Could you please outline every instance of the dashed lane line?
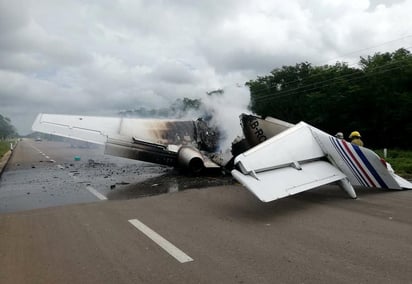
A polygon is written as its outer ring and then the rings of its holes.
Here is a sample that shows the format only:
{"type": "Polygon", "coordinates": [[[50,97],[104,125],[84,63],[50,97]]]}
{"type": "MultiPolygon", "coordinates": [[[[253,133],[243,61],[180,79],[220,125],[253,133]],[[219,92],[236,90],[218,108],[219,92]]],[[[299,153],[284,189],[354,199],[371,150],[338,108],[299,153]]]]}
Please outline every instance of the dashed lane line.
{"type": "Polygon", "coordinates": [[[32,145],[30,145],[31,147],[47,159],[50,161],[48,162],[55,163],[56,161],[52,159],[46,154],[36,147],[32,145]]]}
{"type": "Polygon", "coordinates": [[[103,200],[107,200],[107,197],[98,192],[97,190],[90,186],[87,186],[86,189],[91,193],[97,197],[98,199],[103,200]]]}
{"type": "MultiPolygon", "coordinates": [[[[100,200],[107,200],[107,197],[98,192],[97,190],[90,186],[87,186],[86,189],[100,200]]],[[[30,145],[31,147],[37,151],[52,163],[55,163],[56,161],[52,159],[46,154],[36,147],[32,145],[30,145]]],[[[64,169],[64,167],[60,164],[56,166],[60,169],[64,169]]],[[[70,173],[69,174],[72,178],[76,179],[76,177],[74,174],[70,173]]]]}
{"type": "Polygon", "coordinates": [[[148,227],[140,221],[136,219],[132,219],[127,221],[148,237],[167,252],[177,260],[181,263],[183,263],[193,261],[193,259],[182,251],[167,240],[157,233],[148,227]]]}
{"type": "MultiPolygon", "coordinates": [[[[89,192],[99,199],[102,200],[107,200],[107,197],[102,194],[92,187],[93,186],[87,185],[86,188],[89,192]]],[[[77,180],[79,178],[77,177],[76,177],[75,173],[69,173],[69,177],[70,175],[73,179],[77,180]]]]}

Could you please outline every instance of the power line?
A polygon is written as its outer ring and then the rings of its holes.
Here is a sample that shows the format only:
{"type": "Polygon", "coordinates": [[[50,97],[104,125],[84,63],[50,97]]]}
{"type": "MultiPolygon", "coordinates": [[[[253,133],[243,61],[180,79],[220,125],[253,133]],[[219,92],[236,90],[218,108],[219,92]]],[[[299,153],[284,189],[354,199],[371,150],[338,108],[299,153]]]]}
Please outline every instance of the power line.
{"type": "MultiPolygon", "coordinates": [[[[412,38],[412,35],[406,35],[399,38],[388,41],[372,46],[365,48],[364,48],[346,53],[338,57],[332,58],[326,61],[325,62],[325,63],[336,59],[342,58],[342,57],[369,50],[386,45],[391,43],[410,38],[412,38]]],[[[261,90],[262,91],[267,91],[271,89],[277,88],[279,86],[265,86],[267,87],[263,87],[252,90],[255,94],[259,94],[261,90]]],[[[287,82],[283,82],[281,87],[286,87],[286,86],[294,84],[300,81],[299,79],[291,81],[287,82]]],[[[311,79],[324,75],[321,73],[317,74],[314,74],[305,78],[306,79],[311,79]]],[[[230,87],[234,86],[239,87],[238,83],[234,84],[228,84],[220,88],[226,89],[224,88],[229,87],[230,87]]],[[[304,85],[297,88],[285,91],[291,92],[291,91],[305,87],[305,85],[304,85]]],[[[354,64],[350,65],[346,64],[347,67],[352,68],[356,68],[354,64]]],[[[327,80],[316,82],[319,84],[329,81],[329,79],[327,80]]],[[[412,46],[407,47],[402,49],[411,50],[412,46]]],[[[346,75],[342,75],[342,76],[335,77],[335,80],[341,78],[346,75]]],[[[311,66],[313,64],[307,63],[311,66]]],[[[269,97],[272,95],[270,94],[267,96],[269,97]]],[[[278,96],[279,94],[280,93],[275,94],[278,96]]],[[[341,64],[345,64],[344,62],[341,64]]],[[[249,89],[251,90],[250,86],[249,89]]],[[[263,78],[265,77],[260,77],[263,78]]]]}
{"type": "MultiPolygon", "coordinates": [[[[298,80],[294,80],[287,82],[282,83],[282,87],[287,87],[285,86],[291,85],[297,83],[301,81],[300,79],[296,79],[298,80]]],[[[267,90],[265,91],[279,87],[277,86],[269,86],[267,87],[263,87],[260,89],[256,89],[253,91],[258,92],[261,90],[267,90]]],[[[307,77],[304,79],[311,79],[324,75],[321,73],[317,73],[319,74],[314,74],[307,77]]],[[[406,48],[402,48],[408,50],[412,48],[412,46],[410,46],[406,48]]],[[[351,65],[347,65],[347,67],[352,68],[354,67],[349,66],[351,65]]],[[[358,69],[359,68],[354,68],[356,69],[358,69]]],[[[330,66],[333,67],[335,66],[330,66]]]]}
{"type": "MultiPolygon", "coordinates": [[[[388,41],[372,46],[349,52],[340,56],[330,59],[324,62],[329,62],[329,61],[336,60],[340,58],[342,58],[346,56],[351,55],[365,51],[373,49],[386,45],[390,43],[396,42],[402,40],[404,40],[408,38],[412,38],[412,35],[405,35],[405,36],[395,39],[388,41]]],[[[318,64],[322,64],[322,63],[316,63],[318,64]]]]}
{"type": "MultiPolygon", "coordinates": [[[[349,82],[360,79],[364,78],[366,74],[362,77],[360,77],[355,73],[350,73],[325,80],[311,83],[299,86],[295,88],[277,92],[276,94],[276,98],[285,97],[289,95],[299,94],[300,93],[318,89],[324,87],[331,85],[326,83],[336,81],[340,79],[348,78],[345,82],[349,82]],[[354,76],[358,76],[358,77],[354,78],[349,78],[354,76]],[[309,89],[305,89],[309,87],[309,89]]],[[[410,60],[410,58],[405,59],[397,60],[395,62],[391,62],[384,65],[373,68],[368,70],[368,76],[379,74],[399,69],[403,66],[395,67],[391,66],[410,60]]],[[[266,92],[279,87],[275,86],[270,86],[268,87],[263,87],[257,90],[255,89],[251,89],[254,94],[263,93],[262,90],[266,92]]],[[[256,101],[263,102],[267,98],[271,97],[276,93],[272,93],[264,96],[261,96],[254,99],[256,101]]],[[[297,83],[301,81],[299,80],[283,83],[281,87],[290,85],[293,83],[297,83]]],[[[322,73],[306,77],[304,80],[312,79],[324,74],[320,74],[322,73]]]]}
{"type": "MultiPolygon", "coordinates": [[[[403,67],[404,66],[396,66],[391,68],[390,68],[379,71],[380,72],[370,73],[364,74],[363,77],[355,77],[345,81],[345,83],[352,82],[357,80],[361,80],[368,77],[379,74],[381,74],[399,69],[403,67]]],[[[284,93],[276,94],[276,99],[286,97],[293,95],[296,95],[320,89],[322,87],[327,87],[333,85],[331,84],[325,84],[321,86],[317,86],[309,89],[305,89],[298,92],[288,93],[284,93]]],[[[256,98],[253,100],[261,103],[267,101],[271,98],[272,94],[263,97],[256,98]]],[[[302,88],[300,87],[289,91],[292,91],[300,89],[302,88]]],[[[332,81],[334,80],[330,80],[328,81],[332,81]]]]}

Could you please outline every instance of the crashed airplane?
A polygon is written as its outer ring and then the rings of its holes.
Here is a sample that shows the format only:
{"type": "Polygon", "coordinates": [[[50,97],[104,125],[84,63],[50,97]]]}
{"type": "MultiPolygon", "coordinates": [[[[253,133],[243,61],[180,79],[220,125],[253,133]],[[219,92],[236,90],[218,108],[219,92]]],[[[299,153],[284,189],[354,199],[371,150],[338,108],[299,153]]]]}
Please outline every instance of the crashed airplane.
{"type": "Polygon", "coordinates": [[[352,144],[342,139],[338,139],[304,122],[295,125],[270,117],[264,119],[257,116],[245,114],[239,115],[244,137],[232,142],[231,159],[224,158],[218,146],[221,133],[217,128],[210,127],[207,122],[201,119],[195,120],[170,120],[117,117],[105,117],[47,114],[39,114],[33,124],[32,130],[39,132],[71,138],[104,145],[106,154],[176,167],[198,173],[207,168],[225,168],[231,171],[232,176],[262,201],[267,202],[282,198],[328,184],[337,184],[348,193],[350,197],[356,198],[354,187],[382,188],[399,190],[412,188],[412,183],[395,174],[391,166],[370,149],[352,144]]]}

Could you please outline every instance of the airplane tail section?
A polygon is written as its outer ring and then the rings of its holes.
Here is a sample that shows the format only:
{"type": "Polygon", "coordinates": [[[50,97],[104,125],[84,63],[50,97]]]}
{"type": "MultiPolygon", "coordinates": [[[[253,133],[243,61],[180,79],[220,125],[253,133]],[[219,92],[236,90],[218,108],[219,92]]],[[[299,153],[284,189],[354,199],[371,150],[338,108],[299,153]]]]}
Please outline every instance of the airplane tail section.
{"type": "Polygon", "coordinates": [[[295,126],[286,130],[279,134],[244,153],[236,157],[235,162],[236,168],[232,172],[233,177],[242,184],[261,200],[267,202],[305,191],[323,185],[338,181],[346,178],[342,172],[324,159],[325,154],[317,141],[313,136],[311,127],[302,122],[295,126]]]}
{"type": "Polygon", "coordinates": [[[308,190],[323,185],[335,182],[353,198],[357,196],[352,186],[359,186],[394,189],[412,188],[412,184],[396,175],[385,167],[378,155],[366,148],[357,146],[336,138],[322,131],[303,122],[287,129],[266,141],[237,156],[234,163],[236,168],[232,171],[233,177],[241,183],[262,201],[267,202],[308,190]]]}

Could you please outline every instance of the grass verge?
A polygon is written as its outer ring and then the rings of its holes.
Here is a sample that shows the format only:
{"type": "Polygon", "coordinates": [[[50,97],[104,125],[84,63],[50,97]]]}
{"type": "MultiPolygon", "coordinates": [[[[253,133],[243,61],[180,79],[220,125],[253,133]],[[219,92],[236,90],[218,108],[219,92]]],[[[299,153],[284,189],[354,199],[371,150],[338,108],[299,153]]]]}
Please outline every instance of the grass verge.
{"type": "Polygon", "coordinates": [[[2,157],[6,152],[10,150],[10,141],[4,140],[6,141],[0,141],[0,157],[2,157]]]}
{"type": "MultiPolygon", "coordinates": [[[[388,149],[387,152],[387,157],[385,158],[384,159],[391,164],[392,167],[395,171],[395,173],[407,179],[412,179],[412,151],[393,149],[388,149]]],[[[384,157],[384,153],[383,149],[379,149],[381,150],[374,150],[379,156],[384,157]]]]}

